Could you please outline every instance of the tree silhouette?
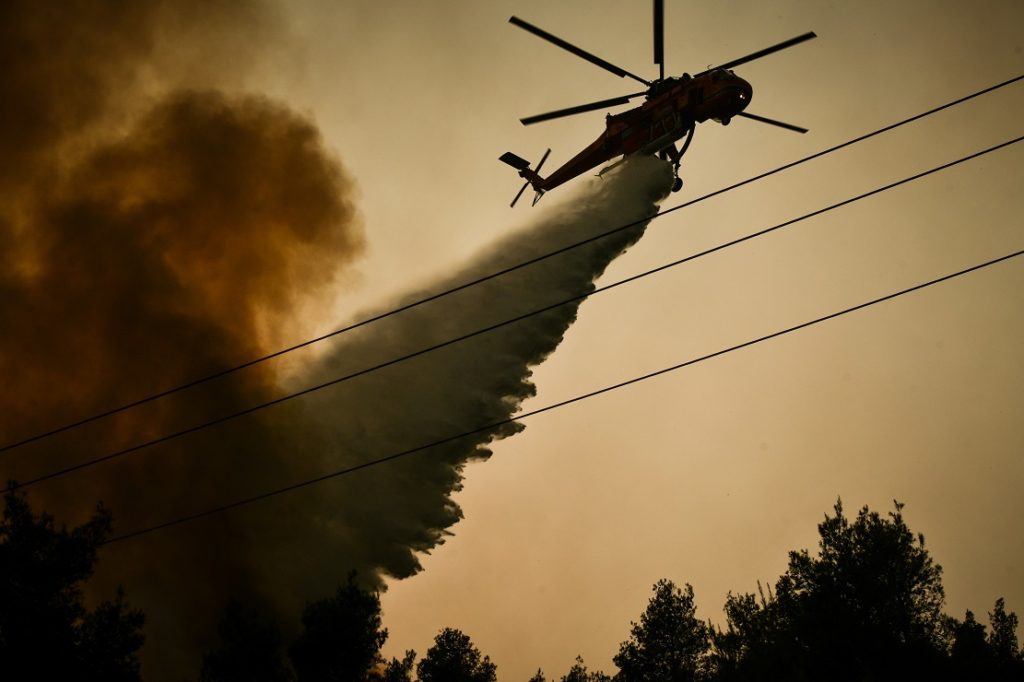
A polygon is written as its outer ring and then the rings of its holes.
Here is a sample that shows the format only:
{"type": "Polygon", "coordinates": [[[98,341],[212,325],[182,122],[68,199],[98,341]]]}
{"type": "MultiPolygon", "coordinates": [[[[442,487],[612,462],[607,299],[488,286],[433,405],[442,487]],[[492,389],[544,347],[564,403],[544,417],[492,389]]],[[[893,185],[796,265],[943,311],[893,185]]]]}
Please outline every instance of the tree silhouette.
{"type": "Polygon", "coordinates": [[[987,647],[982,627],[976,624],[971,613],[963,624],[942,615],[944,593],[941,582],[942,569],[929,557],[922,534],[914,535],[904,521],[900,502],[886,518],[864,507],[852,522],[844,514],[841,501],[836,501],[834,517],[827,515],[818,527],[820,539],[817,557],[805,550],[790,553],[787,571],[778,580],[774,594],[728,596],[725,607],[727,629],[712,634],[713,649],[708,665],[717,680],[847,680],[946,679],[949,673],[950,633],[955,631],[954,658],[976,660],[978,646],[987,647]]]}
{"type": "Polygon", "coordinates": [[[624,682],[645,682],[653,680],[669,682],[683,682],[697,679],[703,659],[710,645],[708,627],[696,617],[692,585],[686,584],[682,591],[671,581],[662,579],[653,586],[654,593],[641,617],[640,623],[631,623],[631,637],[620,645],[619,653],[612,659],[621,671],[615,678],[624,682]]]}
{"type": "Polygon", "coordinates": [[[1022,654],[1016,634],[1018,619],[1014,612],[1006,613],[1004,599],[1000,597],[996,601],[993,612],[989,612],[991,630],[988,641],[997,662],[1004,664],[1010,669],[1015,669],[1024,674],[1024,667],[1022,667],[1022,654]]]}
{"type": "Polygon", "coordinates": [[[611,682],[612,678],[601,671],[589,671],[581,656],[577,656],[574,664],[566,675],[561,678],[560,682],[611,682]]]}
{"type": "Polygon", "coordinates": [[[457,629],[443,628],[435,638],[434,643],[417,666],[418,682],[496,682],[496,666],[473,645],[469,637],[457,629]]]}
{"type": "Polygon", "coordinates": [[[547,682],[546,678],[543,673],[542,669],[538,668],[538,669],[534,676],[530,678],[529,682],[547,682]]]}
{"type": "Polygon", "coordinates": [[[953,635],[951,650],[951,663],[954,670],[961,674],[966,675],[972,672],[979,677],[991,675],[994,664],[994,657],[985,635],[985,626],[977,621],[972,611],[967,610],[963,622],[952,619],[951,628],[953,635]]]}
{"type": "Polygon", "coordinates": [[[47,514],[34,515],[24,497],[17,494],[12,483],[4,498],[5,507],[0,529],[0,663],[4,680],[67,680],[125,682],[141,680],[137,654],[144,640],[142,633],[144,618],[141,612],[128,609],[120,589],[113,601],[105,601],[90,612],[83,604],[82,586],[94,573],[97,546],[110,534],[112,520],[109,511],[100,506],[88,522],[71,530],[56,527],[53,518],[47,514]]]}
{"type": "Polygon", "coordinates": [[[941,582],[942,568],[933,562],[924,546],[924,535],[914,536],[903,520],[900,502],[886,518],[864,507],[852,523],[844,514],[841,501],[836,501],[834,517],[827,516],[818,527],[820,537],[818,557],[812,557],[806,550],[790,553],[789,567],[776,586],[778,617],[790,639],[799,645],[798,657],[800,665],[811,678],[862,680],[903,673],[930,676],[940,673],[945,642],[942,611],[944,592],[941,582]]]}
{"type": "Polygon", "coordinates": [[[758,597],[748,593],[739,595],[728,594],[724,608],[727,626],[724,632],[720,629],[711,629],[711,650],[708,657],[709,673],[713,679],[725,682],[736,680],[761,680],[794,679],[791,662],[796,659],[794,642],[780,621],[780,614],[770,587],[766,592],[758,581],[758,597]]]}
{"type": "Polygon", "coordinates": [[[1017,616],[1013,613],[1006,613],[1004,599],[998,598],[993,612],[989,613],[991,630],[986,637],[985,626],[977,622],[973,613],[968,609],[963,622],[949,618],[953,639],[950,652],[950,668],[953,679],[968,679],[982,681],[1024,680],[1024,660],[1016,638],[1017,616]]]}
{"type": "Polygon", "coordinates": [[[383,671],[370,678],[375,682],[412,682],[413,678],[412,673],[414,666],[416,655],[415,650],[407,650],[402,659],[393,658],[388,662],[383,671]]]}
{"type": "Polygon", "coordinates": [[[364,590],[355,583],[355,573],[350,573],[346,585],[339,586],[334,596],[308,604],[303,612],[302,621],[304,629],[289,651],[298,682],[357,682],[369,678],[375,666],[382,662],[379,652],[387,637],[387,630],[381,628],[381,609],[378,595],[364,590]]]}
{"type": "Polygon", "coordinates": [[[283,640],[275,623],[254,606],[233,599],[226,606],[218,630],[221,644],[218,649],[205,655],[200,676],[200,682],[288,682],[294,678],[285,660],[283,640]]]}

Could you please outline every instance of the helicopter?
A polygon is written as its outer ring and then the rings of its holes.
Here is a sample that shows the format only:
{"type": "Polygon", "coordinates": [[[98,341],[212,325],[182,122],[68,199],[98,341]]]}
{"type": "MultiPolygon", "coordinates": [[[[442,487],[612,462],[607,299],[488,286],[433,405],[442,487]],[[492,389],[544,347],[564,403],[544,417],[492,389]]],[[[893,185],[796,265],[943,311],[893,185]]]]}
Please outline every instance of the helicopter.
{"type": "Polygon", "coordinates": [[[727,126],[733,117],[738,116],[805,134],[806,128],[745,112],[753,93],[751,85],[731,70],[736,67],[818,37],[814,32],[809,32],[692,75],[685,73],[678,77],[665,77],[664,52],[664,0],[653,0],[653,61],[659,68],[659,78],[649,81],[604,60],[515,16],[508,20],[512,24],[622,78],[628,77],[645,85],[647,90],[623,96],[570,107],[520,119],[523,126],[624,104],[643,95],[646,101],[639,106],[621,113],[606,115],[605,129],[600,137],[548,176],[542,178],[540,171],[551,150],[547,150],[535,168],[526,160],[510,152],[503,153],[499,160],[515,168],[526,181],[511,203],[513,208],[528,186],[535,190],[534,204],[548,191],[620,155],[624,158],[636,154],[656,155],[672,163],[674,178],[672,192],[679,192],[683,183],[678,173],[681,160],[690,145],[697,124],[711,119],[727,126]],[[677,147],[676,142],[682,139],[682,145],[677,147]]]}

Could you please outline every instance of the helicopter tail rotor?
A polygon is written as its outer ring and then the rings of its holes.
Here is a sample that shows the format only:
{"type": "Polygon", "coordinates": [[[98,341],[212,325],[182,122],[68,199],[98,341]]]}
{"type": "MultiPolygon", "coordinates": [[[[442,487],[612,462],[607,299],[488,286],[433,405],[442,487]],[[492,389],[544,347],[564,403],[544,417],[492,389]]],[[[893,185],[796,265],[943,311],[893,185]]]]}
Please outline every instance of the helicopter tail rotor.
{"type": "Polygon", "coordinates": [[[530,162],[510,152],[506,152],[499,157],[499,160],[509,165],[518,170],[520,177],[526,178],[526,181],[509,206],[514,207],[526,189],[532,185],[536,192],[533,202],[534,206],[543,195],[545,190],[540,186],[544,179],[538,174],[550,153],[550,147],[544,154],[534,170],[530,168],[530,162]]]}

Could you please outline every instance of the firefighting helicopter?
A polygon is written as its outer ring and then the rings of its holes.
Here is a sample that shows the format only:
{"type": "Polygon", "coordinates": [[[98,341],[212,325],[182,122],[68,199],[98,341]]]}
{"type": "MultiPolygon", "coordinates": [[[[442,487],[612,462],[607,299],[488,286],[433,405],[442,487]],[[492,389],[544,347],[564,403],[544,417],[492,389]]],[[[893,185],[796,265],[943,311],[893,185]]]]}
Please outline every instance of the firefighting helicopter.
{"type": "Polygon", "coordinates": [[[654,154],[672,163],[675,177],[672,192],[678,191],[683,184],[678,172],[682,157],[691,143],[696,124],[712,119],[726,126],[735,115],[801,133],[808,132],[805,128],[744,112],[752,97],[752,86],[734,73],[733,68],[814,38],[817,34],[809,32],[693,75],[684,72],[680,77],[665,77],[663,41],[664,0],[654,0],[653,57],[659,68],[659,78],[649,82],[515,16],[510,18],[510,23],[620,77],[629,77],[648,87],[645,91],[571,107],[520,119],[526,125],[624,104],[637,97],[644,96],[646,100],[642,105],[618,114],[607,114],[604,131],[598,139],[545,178],[539,173],[551,150],[547,150],[535,168],[531,169],[530,162],[508,151],[498,159],[518,170],[526,182],[511,202],[514,206],[529,185],[536,191],[534,205],[548,191],[619,155],[654,154]],[[675,142],[683,138],[682,146],[677,148],[675,142]]]}

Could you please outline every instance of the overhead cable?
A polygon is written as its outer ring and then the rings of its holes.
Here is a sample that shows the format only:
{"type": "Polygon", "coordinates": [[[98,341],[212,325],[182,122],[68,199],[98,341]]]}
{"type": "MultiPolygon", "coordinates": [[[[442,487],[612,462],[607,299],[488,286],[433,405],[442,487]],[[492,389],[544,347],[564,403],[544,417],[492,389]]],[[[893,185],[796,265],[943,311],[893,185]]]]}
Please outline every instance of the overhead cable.
{"type": "Polygon", "coordinates": [[[557,409],[682,369],[689,366],[779,337],[959,277],[1024,255],[1024,249],[1006,255],[826,315],[695,358],[565,400],[539,408],[468,431],[322,475],[258,494],[116,536],[99,544],[106,545],[138,537],[280,495],[425,451],[431,448],[477,434],[491,431],[497,428],[557,409]]]}
{"type": "Polygon", "coordinates": [[[659,212],[650,217],[626,224],[467,282],[310,339],[222,370],[189,381],[92,415],[1,446],[0,453],[18,448],[177,393],[226,376],[320,342],[453,294],[625,230],[647,221],[690,206],[834,152],[1007,86],[1024,79],[1023,74],[931,109],[810,155],[659,212]]]}
{"type": "Polygon", "coordinates": [[[1010,140],[941,165],[772,226],[615,282],[476,330],[392,359],[274,399],[174,432],[29,479],[17,485],[24,487],[62,476],[203,430],[276,405],[341,383],[489,332],[539,314],[576,302],[677,266],[707,255],[770,233],[952,167],[1022,141],[1024,136],[1010,140]]]}

